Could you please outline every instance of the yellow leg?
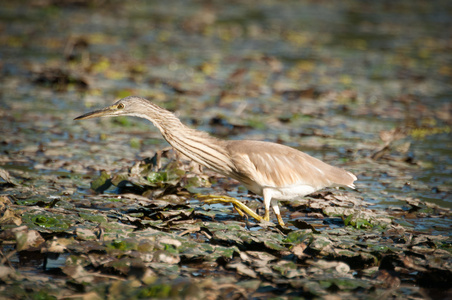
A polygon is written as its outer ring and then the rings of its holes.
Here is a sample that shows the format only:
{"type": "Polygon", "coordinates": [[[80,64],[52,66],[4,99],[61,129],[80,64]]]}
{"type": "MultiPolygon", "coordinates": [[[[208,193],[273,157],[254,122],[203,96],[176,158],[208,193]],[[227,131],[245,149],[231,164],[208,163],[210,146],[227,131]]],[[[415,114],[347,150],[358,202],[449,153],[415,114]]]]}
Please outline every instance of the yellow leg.
{"type": "Polygon", "coordinates": [[[270,221],[270,213],[268,209],[265,209],[265,214],[263,218],[265,221],[270,221]]]}
{"type": "Polygon", "coordinates": [[[237,206],[233,204],[233,205],[235,209],[239,214],[242,218],[244,216],[247,214],[245,213],[237,206]]]}
{"type": "Polygon", "coordinates": [[[219,195],[220,196],[214,195],[196,195],[197,198],[209,204],[222,203],[230,203],[234,206],[238,213],[242,216],[246,214],[250,216],[258,221],[262,221],[264,219],[261,217],[248,207],[237,199],[231,197],[219,195]]]}
{"type": "Polygon", "coordinates": [[[278,204],[277,203],[273,203],[272,207],[277,218],[278,222],[279,225],[283,227],[285,226],[285,224],[281,216],[278,204]]]}
{"type": "Polygon", "coordinates": [[[276,214],[277,220],[278,220],[278,224],[283,227],[285,226],[285,224],[280,214],[276,214]]]}

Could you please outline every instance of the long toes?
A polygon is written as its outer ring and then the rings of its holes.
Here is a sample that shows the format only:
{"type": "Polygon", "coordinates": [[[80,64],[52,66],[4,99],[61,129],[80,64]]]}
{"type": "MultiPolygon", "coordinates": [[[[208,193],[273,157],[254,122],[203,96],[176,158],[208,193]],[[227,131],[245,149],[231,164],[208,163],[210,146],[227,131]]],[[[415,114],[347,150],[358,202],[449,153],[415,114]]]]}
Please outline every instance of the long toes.
{"type": "MultiPolygon", "coordinates": [[[[261,221],[263,218],[261,217],[256,213],[245,205],[245,204],[234,198],[226,196],[207,196],[201,195],[197,197],[203,201],[203,202],[208,204],[225,203],[231,203],[235,208],[240,215],[247,215],[257,220],[257,221],[261,221]]],[[[263,219],[269,222],[269,218],[267,215],[267,219],[263,219]]]]}

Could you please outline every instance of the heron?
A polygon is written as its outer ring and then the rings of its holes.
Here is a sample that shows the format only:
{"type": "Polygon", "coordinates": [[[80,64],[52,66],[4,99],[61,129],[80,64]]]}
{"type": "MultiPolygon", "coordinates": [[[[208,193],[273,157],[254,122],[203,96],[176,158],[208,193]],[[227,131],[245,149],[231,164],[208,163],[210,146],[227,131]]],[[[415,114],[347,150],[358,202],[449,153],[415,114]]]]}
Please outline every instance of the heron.
{"type": "Polygon", "coordinates": [[[87,113],[75,118],[74,120],[81,120],[99,117],[132,116],[149,120],[161,133],[164,139],[178,152],[199,164],[225,176],[235,179],[245,186],[248,190],[262,197],[265,210],[264,218],[260,216],[237,199],[230,197],[218,197],[210,199],[210,203],[228,202],[233,204],[241,216],[246,214],[260,221],[270,221],[270,206],[273,210],[279,225],[285,226],[278,206],[279,201],[291,201],[327,187],[342,187],[355,188],[354,182],[358,179],[353,173],[326,163],[297,149],[284,145],[266,141],[248,140],[225,140],[214,137],[205,132],[193,129],[185,125],[171,112],[143,98],[136,96],[130,96],[119,100],[107,107],[87,113]]]}

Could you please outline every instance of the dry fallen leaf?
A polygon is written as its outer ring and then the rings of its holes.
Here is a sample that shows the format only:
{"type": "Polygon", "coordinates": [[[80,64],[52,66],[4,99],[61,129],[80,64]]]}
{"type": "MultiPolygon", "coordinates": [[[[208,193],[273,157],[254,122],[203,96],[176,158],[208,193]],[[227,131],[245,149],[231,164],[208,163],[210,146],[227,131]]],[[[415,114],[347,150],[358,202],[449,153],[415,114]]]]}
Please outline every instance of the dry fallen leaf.
{"type": "Polygon", "coordinates": [[[45,240],[37,231],[33,230],[29,230],[24,226],[16,228],[14,231],[16,238],[16,243],[17,241],[16,247],[17,251],[30,250],[36,249],[42,247],[45,240]]]}

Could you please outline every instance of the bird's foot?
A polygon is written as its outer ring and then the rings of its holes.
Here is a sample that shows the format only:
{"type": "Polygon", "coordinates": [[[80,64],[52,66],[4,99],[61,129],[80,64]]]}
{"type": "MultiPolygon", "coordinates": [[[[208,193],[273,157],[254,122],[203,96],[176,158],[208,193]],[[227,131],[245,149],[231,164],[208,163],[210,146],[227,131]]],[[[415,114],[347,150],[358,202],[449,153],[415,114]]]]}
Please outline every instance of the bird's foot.
{"type": "MultiPolygon", "coordinates": [[[[283,227],[285,227],[285,224],[280,214],[279,214],[275,212],[278,222],[279,225],[283,227]]],[[[262,219],[265,221],[270,221],[270,212],[271,211],[267,210],[266,209],[264,217],[262,219]]]]}
{"type": "Polygon", "coordinates": [[[236,199],[231,197],[220,195],[197,195],[196,197],[201,200],[205,203],[211,204],[222,203],[231,203],[240,215],[243,217],[245,214],[250,216],[258,221],[262,221],[263,219],[262,217],[257,214],[243,203],[236,199]]]}
{"type": "Polygon", "coordinates": [[[278,220],[278,224],[282,227],[285,227],[285,224],[280,214],[276,214],[277,220],[278,220]]]}

